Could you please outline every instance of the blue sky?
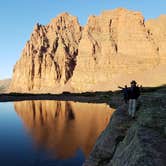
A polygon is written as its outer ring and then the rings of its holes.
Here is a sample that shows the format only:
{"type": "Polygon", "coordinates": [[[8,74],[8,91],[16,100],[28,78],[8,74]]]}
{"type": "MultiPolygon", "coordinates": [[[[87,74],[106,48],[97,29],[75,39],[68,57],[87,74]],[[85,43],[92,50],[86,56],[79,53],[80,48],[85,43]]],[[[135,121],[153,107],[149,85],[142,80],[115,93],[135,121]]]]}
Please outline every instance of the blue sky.
{"type": "Polygon", "coordinates": [[[144,14],[145,19],[154,18],[158,17],[161,14],[166,14],[166,0],[0,0],[0,79],[8,78],[12,76],[13,67],[16,62],[19,58],[22,50],[26,42],[29,38],[35,24],[38,22],[42,24],[47,24],[53,18],[60,13],[65,12],[69,12],[69,13],[78,17],[79,21],[82,25],[86,24],[88,16],[92,14],[94,15],[98,15],[104,10],[109,10],[119,7],[123,7],[129,9],[140,11],[144,14]]]}

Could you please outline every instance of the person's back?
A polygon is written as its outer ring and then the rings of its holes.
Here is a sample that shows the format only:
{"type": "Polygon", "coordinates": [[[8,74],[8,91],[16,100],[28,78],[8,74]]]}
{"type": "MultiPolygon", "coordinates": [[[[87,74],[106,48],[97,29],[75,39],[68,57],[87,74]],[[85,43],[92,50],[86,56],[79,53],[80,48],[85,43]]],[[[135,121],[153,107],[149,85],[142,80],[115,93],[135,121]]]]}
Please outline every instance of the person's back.
{"type": "Polygon", "coordinates": [[[138,86],[135,85],[137,84],[136,81],[132,80],[134,81],[131,81],[131,86],[128,90],[129,96],[129,107],[128,111],[129,115],[130,115],[134,118],[135,117],[136,105],[136,101],[140,95],[140,90],[138,86]]]}
{"type": "Polygon", "coordinates": [[[128,91],[129,91],[129,99],[138,99],[138,98],[140,95],[140,91],[139,87],[134,85],[135,86],[131,86],[128,91]]]}

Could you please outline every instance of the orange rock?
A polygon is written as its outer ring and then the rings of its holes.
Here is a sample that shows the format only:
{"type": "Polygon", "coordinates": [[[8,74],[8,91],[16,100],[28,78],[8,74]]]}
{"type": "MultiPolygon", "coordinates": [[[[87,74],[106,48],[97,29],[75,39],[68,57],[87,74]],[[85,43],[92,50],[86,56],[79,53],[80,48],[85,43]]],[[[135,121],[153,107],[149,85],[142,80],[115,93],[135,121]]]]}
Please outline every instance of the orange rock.
{"type": "Polygon", "coordinates": [[[166,26],[164,21],[166,17],[162,16],[158,19],[144,22],[144,18],[141,13],[120,8],[110,11],[106,11],[98,16],[90,16],[87,24],[83,29],[79,24],[76,17],[71,16],[65,12],[52,20],[50,24],[44,26],[37,24],[35,27],[30,39],[27,43],[20,59],[15,66],[10,91],[15,92],[48,93],[58,93],[65,90],[78,92],[89,91],[93,91],[114,90],[119,85],[127,84],[130,80],[135,79],[141,84],[145,86],[155,86],[160,85],[166,82],[166,73],[162,72],[166,69],[165,63],[166,61],[165,56],[166,52],[165,45],[166,38],[165,31],[166,26]]]}
{"type": "Polygon", "coordinates": [[[26,92],[39,93],[56,92],[60,91],[60,86],[62,86],[69,80],[73,73],[74,68],[76,63],[76,57],[78,53],[78,44],[81,37],[81,27],[78,22],[76,17],[71,16],[66,13],[60,15],[56,18],[51,21],[51,23],[45,26],[37,24],[34,28],[33,32],[30,39],[23,50],[20,60],[15,65],[13,74],[12,81],[10,88],[10,91],[17,92],[26,92]]]}

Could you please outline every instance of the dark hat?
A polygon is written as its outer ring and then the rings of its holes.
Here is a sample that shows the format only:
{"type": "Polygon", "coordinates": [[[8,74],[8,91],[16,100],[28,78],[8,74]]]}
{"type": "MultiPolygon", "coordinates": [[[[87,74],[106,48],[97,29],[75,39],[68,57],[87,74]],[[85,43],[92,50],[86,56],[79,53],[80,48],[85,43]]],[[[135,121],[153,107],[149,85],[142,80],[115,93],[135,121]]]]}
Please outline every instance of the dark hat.
{"type": "Polygon", "coordinates": [[[137,84],[137,83],[134,79],[133,81],[132,79],[131,84],[137,84]]]}

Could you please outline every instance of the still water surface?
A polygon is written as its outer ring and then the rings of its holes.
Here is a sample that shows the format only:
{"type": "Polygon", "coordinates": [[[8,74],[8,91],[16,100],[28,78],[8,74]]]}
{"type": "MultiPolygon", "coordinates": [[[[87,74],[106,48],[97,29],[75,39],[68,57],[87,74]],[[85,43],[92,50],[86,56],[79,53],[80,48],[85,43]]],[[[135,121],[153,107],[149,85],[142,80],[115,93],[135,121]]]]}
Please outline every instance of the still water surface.
{"type": "Polygon", "coordinates": [[[92,104],[75,102],[63,101],[23,101],[19,102],[0,103],[0,166],[81,166],[82,164],[88,156],[96,140],[99,135],[107,125],[112,114],[114,110],[110,108],[105,104],[92,104]]]}

